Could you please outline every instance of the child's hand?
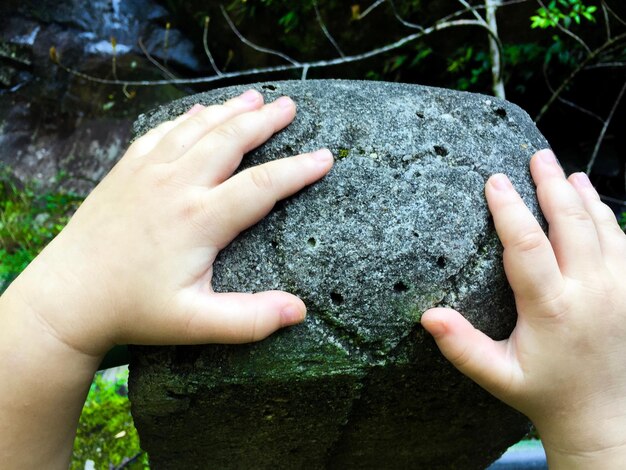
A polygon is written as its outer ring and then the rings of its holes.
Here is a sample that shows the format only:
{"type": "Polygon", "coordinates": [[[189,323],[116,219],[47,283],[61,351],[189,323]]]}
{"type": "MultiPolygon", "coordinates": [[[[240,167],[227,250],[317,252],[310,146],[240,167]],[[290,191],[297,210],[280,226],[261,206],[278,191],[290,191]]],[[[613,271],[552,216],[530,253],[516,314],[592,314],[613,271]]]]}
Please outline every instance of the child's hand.
{"type": "Polygon", "coordinates": [[[115,343],[168,344],[256,341],[265,337],[280,327],[301,322],[306,310],[302,301],[291,294],[276,291],[253,294],[211,292],[212,264],[220,250],[242,231],[258,221],[269,212],[277,201],[294,193],[325,175],[332,165],[332,155],[326,150],[275,161],[232,175],[239,165],[244,153],[261,144],[292,121],[296,112],[294,103],[285,97],[265,106],[259,92],[250,91],[219,106],[195,107],[188,113],[151,131],[133,143],[123,158],[86,200],[62,232],[15,283],[12,289],[20,289],[30,308],[55,335],[73,348],[91,355],[101,355],[115,343]],[[37,295],[29,294],[36,285],[37,295]]]}
{"type": "Polygon", "coordinates": [[[486,196],[504,251],[505,270],[515,295],[518,314],[517,325],[508,340],[495,342],[473,327],[454,310],[434,309],[423,314],[422,324],[435,338],[444,355],[459,369],[497,397],[526,414],[535,424],[543,440],[551,468],[623,468],[626,451],[626,235],[621,231],[611,210],[603,204],[584,174],[575,174],[566,179],[552,152],[544,149],[531,159],[531,172],[537,187],[538,199],[549,225],[549,238],[545,235],[505,176],[496,174],[486,184],[486,196]]]}

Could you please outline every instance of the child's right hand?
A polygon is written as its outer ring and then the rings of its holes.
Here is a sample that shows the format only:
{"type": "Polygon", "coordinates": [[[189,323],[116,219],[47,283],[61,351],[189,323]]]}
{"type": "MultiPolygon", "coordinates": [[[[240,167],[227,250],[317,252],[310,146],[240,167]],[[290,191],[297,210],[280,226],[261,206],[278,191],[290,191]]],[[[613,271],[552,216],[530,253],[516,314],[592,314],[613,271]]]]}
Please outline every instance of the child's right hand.
{"type": "Polygon", "coordinates": [[[542,438],[551,468],[626,468],[626,236],[619,227],[611,210],[601,200],[584,173],[575,174],[566,179],[552,152],[544,149],[531,159],[531,171],[542,210],[549,224],[549,237],[545,236],[539,225],[504,175],[494,175],[486,185],[487,201],[504,248],[504,267],[515,296],[518,313],[517,324],[509,339],[496,342],[477,330],[457,312],[447,309],[432,309],[423,315],[422,324],[434,337],[444,355],[460,370],[497,397],[527,415],[536,426],[542,438]]]}

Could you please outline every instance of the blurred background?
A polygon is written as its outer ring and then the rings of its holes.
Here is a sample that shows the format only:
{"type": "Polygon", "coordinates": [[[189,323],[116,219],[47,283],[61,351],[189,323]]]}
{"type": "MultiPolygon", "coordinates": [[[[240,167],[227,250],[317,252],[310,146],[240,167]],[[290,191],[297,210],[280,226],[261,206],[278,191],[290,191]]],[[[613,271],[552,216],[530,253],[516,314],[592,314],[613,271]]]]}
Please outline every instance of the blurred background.
{"type": "MultiPolygon", "coordinates": [[[[0,4],[0,292],[61,228],[82,200],[126,150],[134,118],[160,104],[190,94],[234,84],[290,79],[339,78],[408,82],[494,95],[514,102],[527,111],[554,148],[567,173],[584,170],[624,226],[626,222],[626,7],[624,0],[305,0],[298,2],[283,0],[64,0],[3,0],[0,4]]],[[[80,426],[73,468],[147,468],[147,460],[139,448],[125,396],[125,372],[119,370],[95,381],[80,426]]]]}

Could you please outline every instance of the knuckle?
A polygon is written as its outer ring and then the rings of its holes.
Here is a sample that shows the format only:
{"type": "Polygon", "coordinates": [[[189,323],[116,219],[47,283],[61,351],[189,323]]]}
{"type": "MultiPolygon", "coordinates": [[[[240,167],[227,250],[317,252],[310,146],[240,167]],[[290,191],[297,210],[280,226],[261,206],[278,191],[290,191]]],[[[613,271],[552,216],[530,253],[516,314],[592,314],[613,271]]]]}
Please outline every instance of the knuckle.
{"type": "Polygon", "coordinates": [[[150,175],[153,187],[159,190],[173,187],[180,186],[180,182],[176,170],[172,165],[164,163],[152,165],[150,175]]]}
{"type": "Polygon", "coordinates": [[[462,370],[466,368],[471,362],[472,358],[472,351],[469,346],[465,346],[459,351],[450,358],[450,361],[458,368],[462,370]]]}
{"type": "Polygon", "coordinates": [[[545,236],[542,231],[534,230],[518,235],[512,243],[510,247],[519,252],[526,253],[535,251],[541,248],[545,241],[545,236]]]}
{"type": "Polygon", "coordinates": [[[226,123],[217,127],[213,130],[214,134],[219,138],[226,141],[232,141],[239,142],[244,138],[244,134],[240,127],[232,123],[226,123]]]}
{"type": "Polygon", "coordinates": [[[214,226],[220,217],[219,212],[216,206],[208,204],[204,198],[192,198],[183,208],[183,215],[184,219],[189,221],[190,224],[205,234],[210,232],[210,227],[214,226]]]}
{"type": "Polygon", "coordinates": [[[567,219],[572,221],[584,223],[591,223],[592,219],[590,215],[583,207],[576,205],[571,205],[566,207],[562,211],[562,216],[567,219]]]}
{"type": "Polygon", "coordinates": [[[555,297],[550,297],[540,300],[536,303],[536,307],[542,312],[544,317],[548,317],[556,319],[564,318],[569,309],[569,303],[564,300],[562,296],[555,297]]]}
{"type": "Polygon", "coordinates": [[[258,166],[248,170],[248,174],[251,181],[252,185],[260,190],[265,191],[271,190],[274,186],[274,184],[272,176],[268,169],[264,166],[258,166]]]}

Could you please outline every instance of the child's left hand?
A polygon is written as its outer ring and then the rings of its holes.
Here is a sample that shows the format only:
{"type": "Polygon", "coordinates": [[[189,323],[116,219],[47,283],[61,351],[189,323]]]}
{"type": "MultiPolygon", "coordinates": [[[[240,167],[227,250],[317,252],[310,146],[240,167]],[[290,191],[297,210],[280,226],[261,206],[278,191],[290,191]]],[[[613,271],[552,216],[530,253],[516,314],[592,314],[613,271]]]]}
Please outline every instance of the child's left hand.
{"type": "Polygon", "coordinates": [[[231,293],[214,293],[211,288],[212,264],[218,253],[243,230],[254,224],[269,212],[277,201],[294,193],[325,175],[333,164],[329,150],[273,161],[233,175],[246,152],[261,144],[292,121],[296,112],[294,102],[285,97],[265,106],[259,92],[250,91],[223,104],[204,108],[198,106],[173,121],[165,122],[133,143],[122,159],[86,200],[67,226],[15,283],[12,289],[21,289],[31,309],[55,336],[75,349],[91,355],[101,355],[115,344],[166,344],[257,341],[281,327],[300,322],[307,311],[302,301],[291,294],[276,291],[253,294],[231,293]]]}

